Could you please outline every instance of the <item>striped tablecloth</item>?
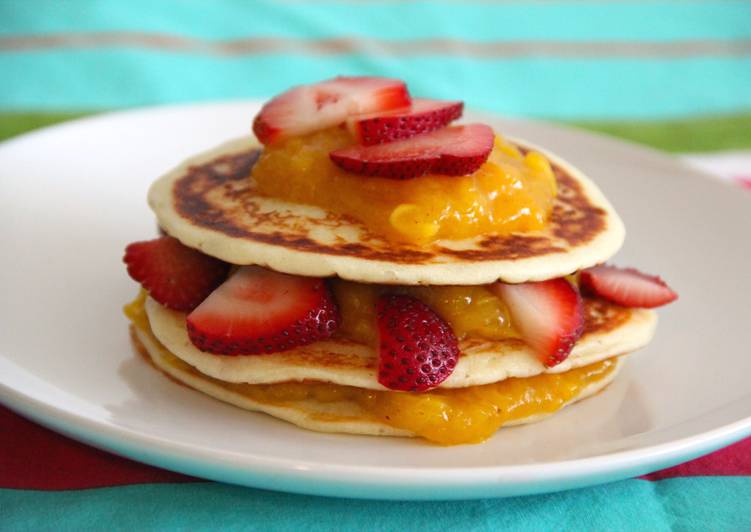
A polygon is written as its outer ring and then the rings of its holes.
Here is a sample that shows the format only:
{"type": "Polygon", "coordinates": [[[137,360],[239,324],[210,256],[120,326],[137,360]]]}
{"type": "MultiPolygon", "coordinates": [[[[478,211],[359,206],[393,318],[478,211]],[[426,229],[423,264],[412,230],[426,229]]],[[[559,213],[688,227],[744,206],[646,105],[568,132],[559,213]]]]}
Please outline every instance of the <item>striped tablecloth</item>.
{"type": "MultiPolygon", "coordinates": [[[[189,101],[266,97],[291,85],[344,73],[387,75],[406,79],[414,93],[437,98],[462,98],[471,106],[505,114],[556,120],[640,142],[674,153],[717,176],[751,188],[751,3],[738,1],[640,2],[550,1],[399,2],[395,1],[282,2],[200,1],[0,1],[0,138],[92,112],[142,105],[189,101]]],[[[274,493],[201,481],[131,462],[79,444],[35,425],[0,407],[0,530],[163,529],[374,529],[566,529],[751,530],[751,439],[695,461],[638,479],[551,495],[461,502],[408,503],[341,500],[274,493]]]]}

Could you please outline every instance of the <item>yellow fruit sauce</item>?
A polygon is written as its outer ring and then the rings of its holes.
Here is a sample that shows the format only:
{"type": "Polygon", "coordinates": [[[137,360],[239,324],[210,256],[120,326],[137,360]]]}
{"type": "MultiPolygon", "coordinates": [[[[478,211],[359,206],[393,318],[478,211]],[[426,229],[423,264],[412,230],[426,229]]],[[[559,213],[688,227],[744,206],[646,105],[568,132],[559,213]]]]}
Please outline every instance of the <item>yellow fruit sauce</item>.
{"type": "MultiPolygon", "coordinates": [[[[616,369],[616,357],[559,374],[542,374],[527,378],[512,378],[496,383],[456,389],[438,389],[421,393],[381,391],[310,381],[257,385],[228,383],[203,375],[177,357],[170,355],[166,362],[182,371],[186,371],[260,403],[295,408],[300,401],[313,400],[326,404],[345,402],[358,404],[362,412],[362,416],[337,416],[333,414],[319,415],[322,421],[377,421],[396,428],[403,429],[437,444],[451,445],[483,442],[503,425],[553,413],[578,397],[588,386],[596,383],[610,375],[616,369]]],[[[142,292],[135,301],[125,307],[125,313],[138,328],[152,335],[143,306],[146,293],[142,292]]]]}
{"type": "Polygon", "coordinates": [[[148,292],[142,288],[139,292],[138,296],[131,302],[123,307],[123,311],[126,317],[137,327],[142,330],[150,330],[150,324],[145,309],[145,303],[148,292]]]}
{"type": "Polygon", "coordinates": [[[503,425],[537,416],[552,414],[579,396],[586,387],[608,376],[616,368],[616,358],[607,360],[558,374],[543,374],[526,378],[510,378],[497,383],[454,389],[440,389],[419,393],[371,390],[319,382],[292,382],[264,385],[230,385],[232,389],[258,402],[281,405],[310,399],[324,403],[351,401],[357,403],[364,412],[363,419],[370,419],[410,432],[440,445],[452,445],[482,442],[491,436],[503,425]]]}
{"type": "Polygon", "coordinates": [[[556,193],[556,181],[548,160],[540,153],[530,152],[525,155],[498,135],[488,160],[475,173],[465,176],[427,175],[402,181],[384,178],[362,176],[344,171],[330,161],[329,152],[354,144],[354,139],[345,128],[333,128],[301,137],[296,137],[267,146],[251,172],[261,194],[294,202],[314,205],[358,219],[373,233],[392,240],[423,244],[439,239],[458,239],[491,233],[503,234],[537,230],[545,227],[556,193]]]}
{"type": "Polygon", "coordinates": [[[508,311],[503,301],[483,286],[393,286],[364,284],[336,279],[330,283],[340,311],[342,321],[336,334],[362,343],[374,344],[376,340],[376,303],[378,296],[384,293],[394,293],[410,295],[422,301],[446,321],[459,339],[472,335],[491,340],[498,340],[519,336],[511,325],[508,311]]]}

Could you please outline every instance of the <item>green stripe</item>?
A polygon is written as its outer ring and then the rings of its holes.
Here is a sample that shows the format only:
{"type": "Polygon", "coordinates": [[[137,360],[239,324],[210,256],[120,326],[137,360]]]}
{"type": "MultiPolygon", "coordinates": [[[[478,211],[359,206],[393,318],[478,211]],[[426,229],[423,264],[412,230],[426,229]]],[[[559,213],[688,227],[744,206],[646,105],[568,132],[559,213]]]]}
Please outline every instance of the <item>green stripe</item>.
{"type": "Polygon", "coordinates": [[[155,484],[73,491],[0,490],[0,526],[4,530],[145,530],[150,529],[189,530],[319,530],[428,530],[438,527],[444,530],[751,530],[751,477],[699,477],[673,479],[654,482],[631,480],[590,488],[554,494],[474,501],[409,503],[348,500],[292,495],[211,483],[179,484],[155,484]]]}
{"type": "Polygon", "coordinates": [[[751,113],[734,115],[702,117],[670,121],[660,121],[600,122],[588,121],[570,122],[571,125],[648,145],[655,148],[672,152],[699,152],[736,149],[751,149],[751,113]]]}
{"type": "MultiPolygon", "coordinates": [[[[696,152],[729,149],[751,149],[751,113],[735,115],[687,118],[682,120],[655,122],[599,122],[585,121],[563,123],[593,131],[607,134],[667,151],[676,152],[696,152]]],[[[93,113],[78,112],[74,113],[38,113],[32,112],[22,113],[0,113],[0,140],[4,140],[16,135],[42,127],[51,125],[93,113]]]]}
{"type": "Polygon", "coordinates": [[[70,112],[48,113],[29,112],[25,113],[0,113],[0,141],[5,140],[12,137],[32,130],[89,115],[90,113],[80,112],[78,113],[70,112]]]}
{"type": "Polygon", "coordinates": [[[241,37],[251,35],[286,37],[299,36],[322,38],[345,34],[397,39],[415,39],[435,36],[476,40],[621,40],[735,39],[751,36],[751,4],[741,1],[584,2],[580,1],[536,2],[462,2],[458,1],[410,2],[383,1],[379,2],[290,2],[226,0],[208,5],[200,0],[128,0],[82,0],[0,1],[0,34],[11,35],[38,33],[81,31],[135,31],[176,33],[213,39],[241,37]]]}

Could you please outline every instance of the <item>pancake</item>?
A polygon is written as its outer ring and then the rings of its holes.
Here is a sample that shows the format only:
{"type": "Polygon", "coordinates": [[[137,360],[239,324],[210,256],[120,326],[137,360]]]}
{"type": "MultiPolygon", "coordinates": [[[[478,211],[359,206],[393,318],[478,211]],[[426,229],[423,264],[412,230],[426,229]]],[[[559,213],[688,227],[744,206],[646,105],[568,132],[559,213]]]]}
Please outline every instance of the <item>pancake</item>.
{"type": "MultiPolygon", "coordinates": [[[[132,327],[134,343],[141,353],[148,357],[156,367],[178,382],[222,401],[247,410],[262,412],[305,429],[322,432],[385,436],[415,436],[411,432],[391,426],[371,417],[354,401],[342,401],[327,403],[309,399],[278,404],[260,402],[251,398],[247,393],[243,393],[243,385],[232,385],[202,374],[189,365],[172,355],[149,331],[132,327]]],[[[573,398],[565,403],[564,407],[595,394],[611,383],[622,366],[625,357],[618,357],[615,369],[602,378],[588,385],[573,398]]],[[[503,426],[521,425],[540,421],[556,412],[532,415],[507,423],[503,426]]]]}
{"type": "Polygon", "coordinates": [[[337,215],[312,206],[290,203],[258,195],[249,174],[261,148],[250,138],[242,138],[227,143],[188,160],[155,182],[149,192],[149,203],[164,230],[190,247],[236,265],[256,264],[284,273],[321,277],[336,275],[354,281],[385,284],[474,285],[490,283],[500,279],[513,284],[559,277],[606,261],[621,247],[625,234],[623,224],[607,200],[595,185],[578,170],[556,157],[526,142],[516,144],[543,152],[550,159],[558,184],[558,192],[549,224],[545,230],[507,235],[486,235],[460,241],[440,240],[432,244],[419,246],[389,241],[371,233],[360,223],[349,217],[337,215]]]}
{"type": "MultiPolygon", "coordinates": [[[[184,313],[167,309],[148,297],[145,307],[151,329],[159,342],[175,356],[209,377],[232,383],[250,383],[254,384],[309,380],[314,380],[375,390],[387,390],[377,380],[378,355],[373,347],[336,337],[283,352],[264,355],[246,356],[225,356],[202,352],[191,343],[187,333],[184,313]]],[[[498,382],[511,377],[529,377],[543,373],[560,373],[639,349],[651,341],[656,325],[656,313],[650,310],[618,307],[599,300],[585,298],[585,330],[567,359],[550,369],[543,366],[532,350],[518,338],[494,341],[468,337],[460,342],[461,357],[452,374],[441,384],[439,388],[458,388],[498,382]]]]}

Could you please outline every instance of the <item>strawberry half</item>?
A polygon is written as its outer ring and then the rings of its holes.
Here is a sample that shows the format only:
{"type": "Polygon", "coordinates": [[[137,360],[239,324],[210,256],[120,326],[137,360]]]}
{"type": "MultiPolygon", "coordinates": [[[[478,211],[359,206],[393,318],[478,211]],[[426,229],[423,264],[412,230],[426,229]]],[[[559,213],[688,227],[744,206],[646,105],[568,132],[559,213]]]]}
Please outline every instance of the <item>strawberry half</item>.
{"type": "Polygon", "coordinates": [[[455,176],[470,174],[478,169],[487,159],[493,147],[494,135],[490,127],[483,124],[471,124],[460,126],[455,126],[420,135],[404,140],[370,146],[357,145],[331,152],[330,157],[333,162],[345,170],[362,175],[385,177],[395,179],[408,179],[431,173],[455,176]]]}
{"type": "Polygon", "coordinates": [[[563,277],[546,281],[517,284],[507,284],[499,282],[488,287],[501,298],[507,305],[512,319],[512,323],[524,340],[537,354],[542,363],[548,367],[555,366],[567,358],[575,343],[580,337],[583,331],[584,319],[582,299],[577,289],[563,277]]]}
{"type": "Polygon", "coordinates": [[[582,289],[622,306],[644,308],[653,308],[661,306],[676,300],[678,296],[661,278],[645,274],[633,268],[620,268],[608,265],[600,265],[581,271],[580,276],[580,282],[582,289]]]}
{"type": "Polygon", "coordinates": [[[348,119],[348,126],[360,143],[366,145],[372,145],[410,138],[416,135],[431,132],[444,127],[454,120],[460,118],[463,112],[463,101],[445,101],[425,99],[413,99],[411,106],[408,110],[384,113],[367,117],[348,119]]]}
{"type": "Polygon", "coordinates": [[[202,351],[226,355],[244,355],[280,352],[327,338],[337,329],[340,319],[338,311],[327,285],[322,279],[297,276],[279,273],[255,266],[246,266],[240,268],[191,313],[187,317],[187,330],[192,343],[202,351]]]}
{"type": "Polygon", "coordinates": [[[265,104],[254,120],[253,131],[261,143],[266,144],[288,137],[302,135],[344,123],[349,117],[389,111],[408,107],[411,101],[406,85],[400,80],[375,77],[339,77],[314,84],[295,87],[274,98],[265,104]]]}
{"type": "Polygon", "coordinates": [[[163,236],[153,240],[132,243],[126,247],[124,259],[129,275],[143,286],[156,301],[171,309],[188,312],[194,309],[218,286],[224,281],[229,270],[229,264],[195,250],[184,245],[171,236],[163,236]]]}
{"type": "Polygon", "coordinates": [[[417,392],[436,387],[452,373],[458,360],[459,352],[457,338],[447,323],[426,305],[412,296],[387,294],[380,297],[377,303],[377,323],[379,335],[379,370],[378,381],[384,386],[393,390],[417,392]]]}

